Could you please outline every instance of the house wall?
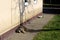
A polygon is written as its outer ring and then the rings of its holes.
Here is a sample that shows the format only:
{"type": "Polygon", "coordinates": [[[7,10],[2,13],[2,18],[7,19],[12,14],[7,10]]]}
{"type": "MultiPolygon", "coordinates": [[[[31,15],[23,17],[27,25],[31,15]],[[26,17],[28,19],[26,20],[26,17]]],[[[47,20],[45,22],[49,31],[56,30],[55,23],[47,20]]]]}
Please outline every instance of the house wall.
{"type": "MultiPolygon", "coordinates": [[[[18,4],[18,0],[0,0],[0,35],[1,35],[8,31],[12,29],[18,25],[20,24],[20,16],[18,4]]],[[[35,1],[31,0],[31,2],[26,8],[25,6],[25,10],[23,14],[23,22],[24,22],[29,19],[33,17],[34,16],[35,16],[40,13],[42,12],[42,8],[43,0],[37,0],[37,3],[35,5],[34,2],[35,1]]],[[[21,1],[23,0],[19,0],[21,1]]],[[[21,5],[21,2],[20,3],[21,5]]]]}

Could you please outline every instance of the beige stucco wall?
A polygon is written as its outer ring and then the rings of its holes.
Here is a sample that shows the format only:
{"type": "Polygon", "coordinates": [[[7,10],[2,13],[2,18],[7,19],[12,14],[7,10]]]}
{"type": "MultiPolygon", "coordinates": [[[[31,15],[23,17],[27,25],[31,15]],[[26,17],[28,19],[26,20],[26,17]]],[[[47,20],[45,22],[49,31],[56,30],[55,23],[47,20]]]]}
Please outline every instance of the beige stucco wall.
{"type": "MultiPolygon", "coordinates": [[[[10,30],[20,24],[20,16],[18,4],[18,0],[0,0],[0,35],[1,35],[6,32],[10,30]]],[[[29,19],[41,12],[42,12],[42,10],[43,0],[37,0],[37,3],[35,5],[34,2],[35,1],[31,0],[31,3],[26,7],[25,8],[24,14],[23,17],[23,21],[24,19],[23,23],[24,22],[29,19]]]]}

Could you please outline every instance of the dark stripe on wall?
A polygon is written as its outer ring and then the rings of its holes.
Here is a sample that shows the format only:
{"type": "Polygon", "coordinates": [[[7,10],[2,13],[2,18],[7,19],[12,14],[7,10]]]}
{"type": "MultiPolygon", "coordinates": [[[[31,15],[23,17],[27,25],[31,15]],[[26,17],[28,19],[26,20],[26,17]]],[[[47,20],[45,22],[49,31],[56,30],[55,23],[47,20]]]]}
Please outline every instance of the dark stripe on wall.
{"type": "Polygon", "coordinates": [[[60,14],[60,1],[58,0],[44,0],[43,3],[44,3],[43,6],[43,13],[49,13],[60,14]]]}

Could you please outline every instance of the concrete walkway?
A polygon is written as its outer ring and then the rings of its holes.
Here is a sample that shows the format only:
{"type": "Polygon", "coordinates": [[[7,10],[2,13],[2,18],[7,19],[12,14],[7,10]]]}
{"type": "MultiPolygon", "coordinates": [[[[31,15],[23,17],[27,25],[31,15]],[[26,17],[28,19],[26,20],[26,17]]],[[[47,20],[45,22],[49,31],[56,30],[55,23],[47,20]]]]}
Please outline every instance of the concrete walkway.
{"type": "Polygon", "coordinates": [[[40,31],[37,30],[43,28],[43,26],[47,24],[47,22],[55,15],[51,14],[44,14],[43,18],[35,18],[35,19],[30,22],[32,23],[28,23],[26,26],[27,28],[35,30],[35,31],[26,32],[25,34],[21,33],[15,33],[11,36],[6,39],[7,40],[32,40],[35,35],[40,31]]]}

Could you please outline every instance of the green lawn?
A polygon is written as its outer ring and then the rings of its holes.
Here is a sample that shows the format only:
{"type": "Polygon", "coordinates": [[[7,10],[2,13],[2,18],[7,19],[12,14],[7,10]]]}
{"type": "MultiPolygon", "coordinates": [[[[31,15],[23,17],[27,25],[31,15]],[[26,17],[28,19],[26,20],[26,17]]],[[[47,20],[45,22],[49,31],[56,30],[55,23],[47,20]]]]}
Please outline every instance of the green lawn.
{"type": "MultiPolygon", "coordinates": [[[[32,39],[35,40],[60,40],[60,30],[53,30],[49,31],[41,31],[32,39]]],[[[57,15],[53,17],[52,20],[47,23],[48,24],[44,26],[43,29],[60,29],[60,15],[57,15]]]]}

